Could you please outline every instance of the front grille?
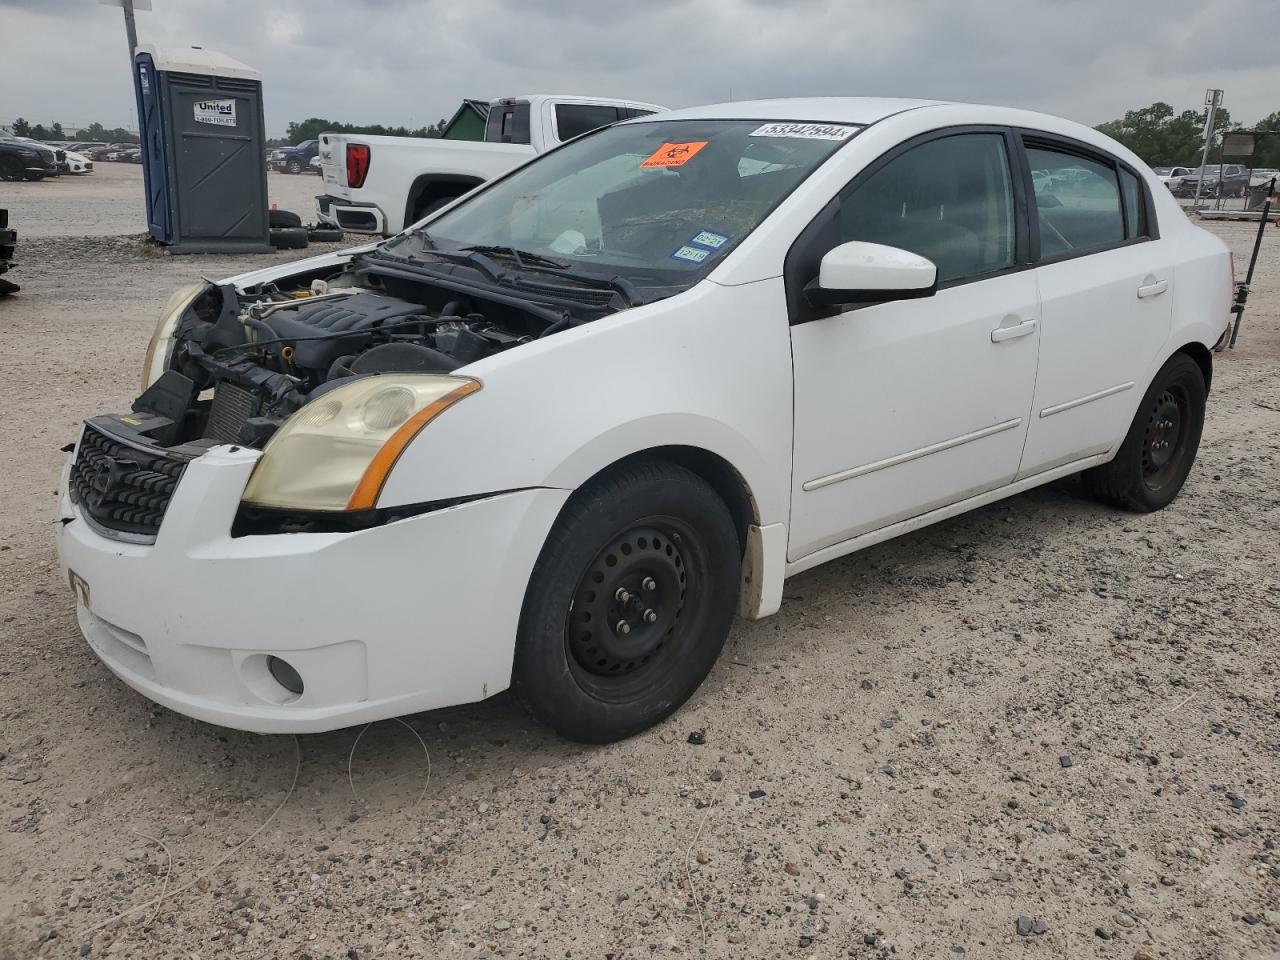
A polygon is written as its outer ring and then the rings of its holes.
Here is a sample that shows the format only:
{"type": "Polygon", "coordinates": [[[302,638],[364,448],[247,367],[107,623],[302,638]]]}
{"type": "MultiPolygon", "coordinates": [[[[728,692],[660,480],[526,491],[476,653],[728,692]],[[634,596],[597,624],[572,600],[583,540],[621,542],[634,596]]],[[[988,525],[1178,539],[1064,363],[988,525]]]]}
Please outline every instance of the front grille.
{"type": "Polygon", "coordinates": [[[241,429],[246,420],[255,413],[256,399],[254,394],[227,380],[216,385],[205,433],[205,437],[228,443],[238,443],[241,429]]]}
{"type": "Polygon", "coordinates": [[[87,422],[70,476],[70,491],[72,498],[90,518],[103,527],[135,536],[155,538],[170,500],[186,466],[187,461],[160,450],[141,449],[119,441],[87,422]]]}

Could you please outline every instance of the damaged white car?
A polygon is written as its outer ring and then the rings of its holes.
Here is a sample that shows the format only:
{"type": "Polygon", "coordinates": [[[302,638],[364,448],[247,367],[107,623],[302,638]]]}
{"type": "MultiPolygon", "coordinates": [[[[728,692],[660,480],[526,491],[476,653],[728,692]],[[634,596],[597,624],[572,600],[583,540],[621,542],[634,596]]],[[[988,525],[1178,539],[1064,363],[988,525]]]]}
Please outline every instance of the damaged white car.
{"type": "Polygon", "coordinates": [[[1188,477],[1199,441],[1214,349],[1226,332],[1233,280],[1226,247],[1190,222],[1139,158],[1098,132],[1060,119],[1009,109],[871,98],[731,103],[655,115],[595,131],[537,158],[386,242],[184,289],[170,301],[145,357],[143,391],[128,412],[89,418],[67,460],[57,540],[85,638],[114,673],[150,698],[192,717],[257,732],[317,731],[485,698],[514,684],[535,713],[571,739],[606,742],[633,734],[678,709],[713,666],[736,615],[763,618],[780,608],[784,578],[874,543],[1075,472],[1101,501],[1142,512],[1168,505],[1188,477]]]}

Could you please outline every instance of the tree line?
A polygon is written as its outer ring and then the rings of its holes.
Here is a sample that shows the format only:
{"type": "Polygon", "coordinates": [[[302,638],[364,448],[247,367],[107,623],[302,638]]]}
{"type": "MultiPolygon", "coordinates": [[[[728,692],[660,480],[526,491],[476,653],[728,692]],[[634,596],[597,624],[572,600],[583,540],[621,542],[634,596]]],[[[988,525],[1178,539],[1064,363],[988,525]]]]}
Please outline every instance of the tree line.
{"type": "MultiPolygon", "coordinates": [[[[346,123],[313,117],[300,121],[292,121],[288,124],[286,137],[269,140],[268,146],[293,145],[309,139],[315,139],[323,132],[331,132],[427,138],[441,137],[448,121],[444,119],[425,127],[413,128],[402,126],[389,127],[380,124],[366,125],[346,123]]],[[[24,117],[18,117],[12,125],[14,135],[42,141],[90,141],[110,143],[138,143],[138,133],[122,128],[107,128],[97,122],[69,131],[64,129],[60,122],[54,122],[49,125],[29,123],[24,117]]]]}
{"type": "MultiPolygon", "coordinates": [[[[1122,118],[1099,124],[1096,129],[1122,143],[1151,166],[1199,166],[1204,143],[1206,111],[1185,110],[1178,114],[1170,104],[1158,101],[1146,107],[1127,111],[1122,118]]],[[[1226,157],[1228,161],[1237,161],[1252,167],[1280,168],[1280,110],[1268,115],[1249,128],[1233,122],[1227,109],[1219,109],[1215,115],[1213,136],[1209,157],[1209,162],[1222,162],[1223,134],[1234,131],[1251,130],[1259,134],[1255,139],[1255,151],[1251,157],[1226,157]]]]}
{"type": "Polygon", "coordinates": [[[313,117],[302,121],[290,121],[284,142],[294,145],[309,139],[314,139],[324,132],[349,133],[359,134],[425,138],[436,138],[441,137],[448,121],[442,118],[437,124],[416,128],[408,128],[404,126],[389,127],[380,124],[366,125],[345,123],[322,118],[313,117]]]}
{"type": "Polygon", "coordinates": [[[53,122],[47,127],[39,123],[32,125],[22,117],[18,117],[12,124],[14,136],[27,137],[40,141],[98,141],[108,143],[139,143],[138,133],[122,128],[105,128],[101,123],[95,122],[81,128],[66,132],[60,122],[53,122]]]}
{"type": "MultiPolygon", "coordinates": [[[[1201,157],[1206,110],[1185,110],[1179,113],[1168,103],[1159,101],[1146,107],[1127,111],[1122,118],[1099,124],[1096,129],[1124,144],[1151,166],[1197,166],[1201,157]]],[[[297,144],[326,132],[429,138],[441,137],[448,120],[418,128],[348,123],[315,117],[288,123],[286,137],[269,141],[269,145],[297,144]]],[[[38,140],[63,141],[76,140],[137,143],[138,134],[122,128],[107,128],[97,121],[68,133],[58,121],[50,125],[32,124],[20,116],[13,123],[13,134],[38,140]]],[[[1247,158],[1234,158],[1255,167],[1280,168],[1280,111],[1276,111],[1258,121],[1253,128],[1258,134],[1254,156],[1247,158]]],[[[1210,159],[1215,162],[1221,161],[1222,134],[1247,128],[1233,122],[1227,110],[1221,109],[1216,112],[1210,159]]]]}

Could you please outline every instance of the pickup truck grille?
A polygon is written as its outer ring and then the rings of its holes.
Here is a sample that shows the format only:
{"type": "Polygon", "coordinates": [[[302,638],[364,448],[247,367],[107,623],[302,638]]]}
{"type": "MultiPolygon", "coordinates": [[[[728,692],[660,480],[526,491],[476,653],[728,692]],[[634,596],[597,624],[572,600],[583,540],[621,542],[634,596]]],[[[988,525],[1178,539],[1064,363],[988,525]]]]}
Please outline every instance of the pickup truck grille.
{"type": "Polygon", "coordinates": [[[187,464],[186,459],[171,455],[162,450],[147,450],[124,443],[101,431],[90,423],[86,423],[76,458],[71,470],[69,488],[71,497],[92,520],[103,527],[142,539],[154,539],[173,494],[187,464]]]}

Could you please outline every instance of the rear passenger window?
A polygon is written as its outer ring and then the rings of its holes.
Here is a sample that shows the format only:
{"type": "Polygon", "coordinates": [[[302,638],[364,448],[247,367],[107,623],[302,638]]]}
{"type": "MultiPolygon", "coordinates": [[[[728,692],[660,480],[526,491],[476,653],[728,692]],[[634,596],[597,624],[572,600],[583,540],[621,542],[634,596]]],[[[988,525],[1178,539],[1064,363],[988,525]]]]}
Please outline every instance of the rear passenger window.
{"type": "Polygon", "coordinates": [[[558,104],[555,108],[557,130],[559,139],[565,141],[581,135],[597,128],[611,124],[618,120],[617,107],[585,104],[558,104]]]}
{"type": "Polygon", "coordinates": [[[1110,165],[1065,152],[1028,145],[1027,155],[1031,170],[1037,205],[1042,257],[1049,258],[1114,245],[1125,240],[1125,223],[1115,169],[1110,165]]]}
{"type": "Polygon", "coordinates": [[[931,260],[937,266],[939,283],[970,278],[1013,266],[1015,238],[1012,189],[1004,137],[998,134],[962,134],[929,141],[898,156],[840,197],[839,230],[842,242],[857,240],[882,244],[914,252],[931,260]]]}
{"type": "Polygon", "coordinates": [[[1126,236],[1130,239],[1149,235],[1146,225],[1145,198],[1137,176],[1126,170],[1120,169],[1120,180],[1123,198],[1126,227],[1126,236]]]}

